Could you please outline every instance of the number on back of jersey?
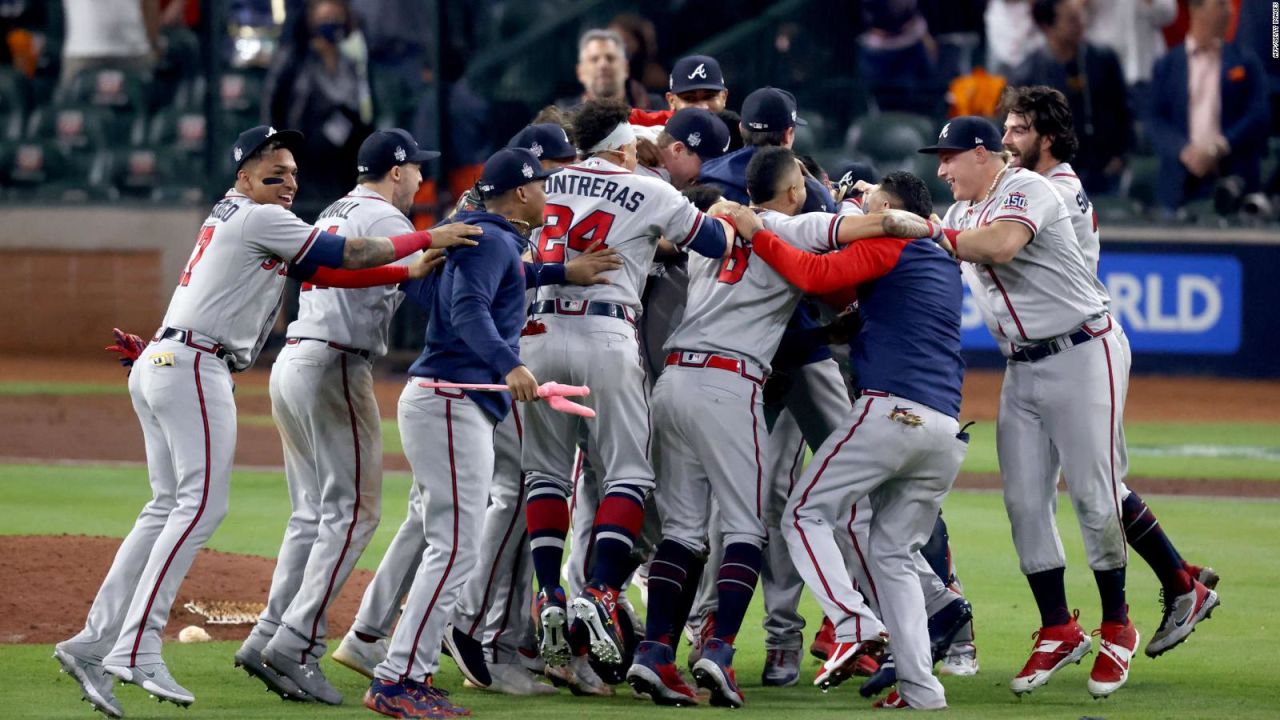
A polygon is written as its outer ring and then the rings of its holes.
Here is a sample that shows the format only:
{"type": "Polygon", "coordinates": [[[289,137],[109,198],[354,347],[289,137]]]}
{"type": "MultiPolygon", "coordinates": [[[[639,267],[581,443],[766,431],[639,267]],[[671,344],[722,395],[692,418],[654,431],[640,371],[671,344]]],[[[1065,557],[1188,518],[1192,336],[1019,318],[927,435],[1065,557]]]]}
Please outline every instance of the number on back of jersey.
{"type": "Polygon", "coordinates": [[[546,203],[544,211],[544,223],[537,248],[538,260],[545,263],[562,263],[566,261],[566,248],[580,253],[585,252],[594,245],[599,249],[607,249],[607,238],[615,218],[614,214],[597,209],[575,224],[572,209],[563,205],[552,203],[546,203]]]}
{"type": "Polygon", "coordinates": [[[187,265],[180,277],[180,286],[188,286],[191,278],[192,272],[201,259],[205,251],[213,238],[215,227],[211,225],[207,225],[202,227],[198,235],[196,243],[191,256],[187,265]]]}
{"type": "Polygon", "coordinates": [[[717,278],[718,282],[731,285],[739,282],[745,273],[752,253],[750,244],[740,236],[735,238],[734,245],[731,252],[723,261],[721,270],[717,278]]]}

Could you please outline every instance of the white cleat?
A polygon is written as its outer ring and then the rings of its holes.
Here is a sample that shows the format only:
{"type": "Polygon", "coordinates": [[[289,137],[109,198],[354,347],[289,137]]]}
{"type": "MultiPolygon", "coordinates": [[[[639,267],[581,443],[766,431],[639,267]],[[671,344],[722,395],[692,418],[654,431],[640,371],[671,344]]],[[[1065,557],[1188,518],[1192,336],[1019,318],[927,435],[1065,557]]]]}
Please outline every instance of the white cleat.
{"type": "Polygon", "coordinates": [[[944,676],[970,677],[979,673],[979,664],[976,654],[976,646],[970,642],[963,643],[955,643],[950,646],[938,670],[938,675],[944,676]]]}
{"type": "Polygon", "coordinates": [[[191,705],[195,699],[194,694],[176,682],[164,662],[130,666],[104,664],[105,670],[124,682],[137,685],[162,702],[166,701],[185,707],[191,705]]]}
{"type": "Polygon", "coordinates": [[[362,641],[353,631],[349,631],[344,637],[336,650],[331,654],[334,661],[372,680],[376,666],[386,659],[388,643],[385,637],[372,642],[362,641]]]}
{"type": "Polygon", "coordinates": [[[111,718],[122,718],[124,714],[123,709],[113,692],[114,677],[107,673],[99,662],[75,653],[69,643],[64,642],[56,645],[53,657],[61,664],[61,671],[72,677],[78,684],[82,692],[82,698],[96,710],[111,718]]]}
{"type": "Polygon", "coordinates": [[[1204,585],[1199,580],[1195,580],[1191,591],[1170,599],[1165,597],[1162,590],[1163,612],[1161,624],[1150,640],[1144,651],[1147,656],[1155,658],[1172,649],[1186,640],[1195,629],[1198,623],[1209,618],[1212,612],[1220,603],[1217,593],[1204,585]]]}
{"type": "Polygon", "coordinates": [[[488,665],[492,683],[487,689],[491,691],[509,695],[522,696],[551,695],[557,694],[556,688],[541,681],[520,663],[493,663],[488,665]]]}

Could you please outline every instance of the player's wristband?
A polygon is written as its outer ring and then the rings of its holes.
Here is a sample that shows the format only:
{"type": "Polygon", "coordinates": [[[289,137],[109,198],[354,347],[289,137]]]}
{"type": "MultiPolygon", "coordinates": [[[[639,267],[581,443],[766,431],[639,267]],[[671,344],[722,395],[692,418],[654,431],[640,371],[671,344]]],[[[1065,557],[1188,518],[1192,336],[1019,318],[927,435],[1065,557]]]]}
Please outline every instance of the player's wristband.
{"type": "Polygon", "coordinates": [[[395,259],[400,259],[420,250],[424,250],[431,247],[432,240],[430,232],[424,230],[389,237],[395,252],[395,259]]]}
{"type": "Polygon", "coordinates": [[[403,265],[385,265],[372,268],[357,270],[350,270],[319,268],[307,281],[318,286],[342,288],[360,288],[398,284],[409,279],[409,269],[403,265]]]}
{"type": "Polygon", "coordinates": [[[958,253],[958,248],[957,239],[961,231],[957,229],[947,228],[943,228],[942,233],[951,244],[953,249],[958,253]]]}

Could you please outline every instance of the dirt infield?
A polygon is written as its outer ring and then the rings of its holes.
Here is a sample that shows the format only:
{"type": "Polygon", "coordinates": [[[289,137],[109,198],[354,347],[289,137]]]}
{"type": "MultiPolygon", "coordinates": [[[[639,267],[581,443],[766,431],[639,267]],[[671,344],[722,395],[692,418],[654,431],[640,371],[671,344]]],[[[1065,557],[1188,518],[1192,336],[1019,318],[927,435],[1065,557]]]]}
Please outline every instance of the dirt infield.
{"type": "MultiPolygon", "coordinates": [[[[0,571],[8,577],[22,578],[22,582],[11,584],[0,597],[0,643],[53,643],[77,633],[122,539],[64,535],[60,536],[0,536],[0,571]]],[[[250,625],[206,625],[203,617],[185,610],[182,605],[191,601],[235,601],[263,603],[268,595],[275,559],[240,555],[201,549],[179,592],[164,637],[173,641],[181,629],[189,625],[203,626],[216,640],[242,640],[249,633],[250,625]]],[[[370,571],[357,569],[331,606],[328,635],[336,639],[345,634],[358,608],[364,589],[373,577],[370,571]]]]}

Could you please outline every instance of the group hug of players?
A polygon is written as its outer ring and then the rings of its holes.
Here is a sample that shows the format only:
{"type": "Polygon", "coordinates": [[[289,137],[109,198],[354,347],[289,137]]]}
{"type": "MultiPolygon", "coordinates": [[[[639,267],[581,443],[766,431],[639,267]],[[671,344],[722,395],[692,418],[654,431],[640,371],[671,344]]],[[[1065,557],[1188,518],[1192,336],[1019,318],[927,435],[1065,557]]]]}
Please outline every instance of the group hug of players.
{"type": "Polygon", "coordinates": [[[1065,476],[1103,604],[1098,649],[1087,690],[1102,698],[1123,686],[1139,640],[1123,594],[1128,541],[1160,577],[1165,614],[1144,651],[1154,657],[1181,643],[1218,603],[1215,573],[1182,560],[1145,503],[1124,485],[1123,408],[1130,348],[1097,275],[1097,220],[1068,163],[1076,146],[1064,97],[1049,88],[1017,88],[1006,96],[1003,133],[982,117],[953,118],[930,148],[957,202],[939,219],[923,180],[908,173],[838,184],[790,150],[799,119],[793,96],[774,87],[752,91],[741,107],[738,150],[721,113],[728,94],[715,59],[697,55],[675,64],[669,113],[642,113],[615,101],[589,100],[570,117],[529,125],[492,157],[448,224],[415,233],[406,216],[430,154],[401,129],[374,133],[360,151],[359,185],[308,226],[287,212],[297,186],[296,133],[255,127],[236,142],[237,185],[213,212],[153,343],[123,338],[151,465],[197,455],[176,477],[170,523],[189,530],[145,556],[125,542],[82,633],[58,646],[55,656],[97,710],[119,718],[112,677],[184,706],[195,700],[160,661],[158,637],[182,574],[225,510],[204,517],[210,484],[229,474],[229,459],[211,468],[209,411],[198,357],[227,376],[252,364],[274,319],[286,275],[304,281],[298,317],[271,372],[273,415],[282,436],[293,508],[266,607],[234,661],[286,699],[339,704],[344,699],[321,672],[327,611],[379,523],[382,442],[371,364],[386,352],[389,319],[404,297],[429,314],[425,344],[398,404],[399,429],[414,478],[408,512],[333,659],[371,678],[364,705],[389,717],[453,717],[470,713],[430,680],[447,652],[473,686],[518,695],[554,693],[539,675],[578,694],[608,695],[622,681],[660,705],[744,705],[733,664],[736,638],[758,583],[765,597],[766,686],[798,683],[804,621],[796,609],[806,586],[826,614],[810,651],[824,661],[812,683],[826,690],[858,674],[877,708],[945,708],[939,674],[977,674],[972,608],[961,594],[939,509],[962,464],[960,314],[965,280],[1009,362],[1002,394],[997,446],[1015,546],[1042,618],[1033,652],[1010,687],[1024,695],[1093,648],[1065,600],[1063,553],[1053,518],[1059,476],[1065,476]],[[178,368],[190,350],[204,424],[148,434],[148,416],[168,412],[148,384],[178,368]],[[183,311],[202,271],[223,273],[206,293],[242,303],[210,326],[206,311],[183,311]],[[542,380],[589,387],[590,420],[543,403],[542,380]],[[828,345],[849,344],[848,381],[828,345]],[[646,594],[643,622],[626,595],[630,586],[646,594]],[[198,513],[183,501],[204,469],[198,513]],[[682,633],[694,686],[675,662],[682,633]],[[235,242],[239,260],[215,254],[235,242]]]}

